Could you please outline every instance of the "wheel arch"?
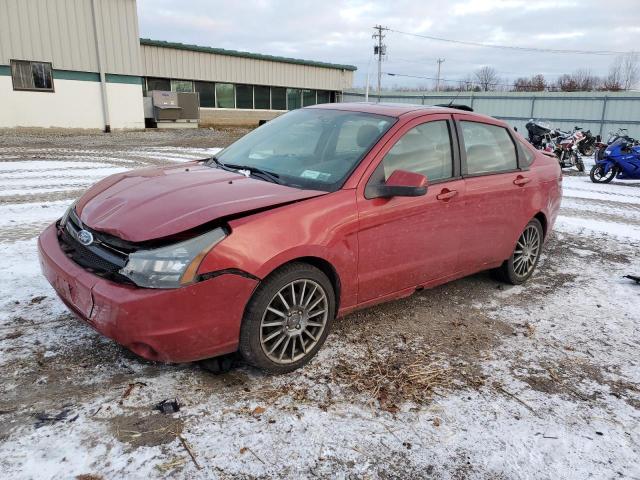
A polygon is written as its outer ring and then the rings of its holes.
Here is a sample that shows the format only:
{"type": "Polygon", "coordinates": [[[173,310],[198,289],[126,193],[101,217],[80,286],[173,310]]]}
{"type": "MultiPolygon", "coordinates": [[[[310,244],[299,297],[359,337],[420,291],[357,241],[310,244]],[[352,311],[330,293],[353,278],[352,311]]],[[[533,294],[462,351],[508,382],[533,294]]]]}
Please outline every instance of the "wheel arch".
{"type": "Polygon", "coordinates": [[[333,287],[335,296],[336,308],[336,314],[338,311],[340,306],[341,292],[341,282],[340,277],[336,269],[332,263],[325,259],[317,256],[300,256],[302,257],[297,257],[280,264],[269,272],[264,278],[267,278],[276,271],[287,265],[295,263],[305,263],[313,266],[317,268],[327,276],[333,287]]]}
{"type": "Polygon", "coordinates": [[[536,219],[541,223],[543,231],[543,237],[545,240],[547,236],[548,226],[548,221],[546,215],[541,211],[532,217],[536,219]]]}

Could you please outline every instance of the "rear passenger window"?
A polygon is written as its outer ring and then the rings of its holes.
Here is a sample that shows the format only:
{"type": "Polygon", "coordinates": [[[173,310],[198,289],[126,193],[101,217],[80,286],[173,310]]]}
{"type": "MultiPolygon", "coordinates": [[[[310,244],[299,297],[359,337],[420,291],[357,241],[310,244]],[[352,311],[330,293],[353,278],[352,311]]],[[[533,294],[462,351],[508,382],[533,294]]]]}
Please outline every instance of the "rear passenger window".
{"type": "Polygon", "coordinates": [[[400,138],[385,156],[382,162],[385,181],[396,170],[403,170],[424,175],[430,181],[436,181],[452,177],[452,154],[451,141],[448,124],[445,120],[424,123],[413,128],[400,138]]]}
{"type": "Polygon", "coordinates": [[[506,171],[517,169],[517,158],[515,145],[506,129],[502,127],[481,123],[460,121],[466,152],[466,173],[470,175],[506,171]]]}
{"type": "Polygon", "coordinates": [[[523,151],[524,157],[523,161],[521,163],[525,166],[530,166],[533,162],[535,156],[531,151],[529,147],[524,141],[520,140],[519,140],[521,144],[521,150],[523,151]]]}

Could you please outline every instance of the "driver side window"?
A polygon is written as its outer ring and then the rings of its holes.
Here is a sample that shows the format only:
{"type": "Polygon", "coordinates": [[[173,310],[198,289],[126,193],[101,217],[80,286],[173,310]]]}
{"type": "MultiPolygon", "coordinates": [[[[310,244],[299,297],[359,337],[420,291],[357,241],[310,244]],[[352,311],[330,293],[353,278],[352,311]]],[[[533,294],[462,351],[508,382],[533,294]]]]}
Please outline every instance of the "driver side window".
{"type": "Polygon", "coordinates": [[[421,124],[411,129],[400,138],[385,156],[381,164],[384,172],[384,182],[396,170],[402,170],[422,174],[431,182],[451,178],[453,174],[453,160],[451,138],[447,120],[438,120],[421,124]]]}

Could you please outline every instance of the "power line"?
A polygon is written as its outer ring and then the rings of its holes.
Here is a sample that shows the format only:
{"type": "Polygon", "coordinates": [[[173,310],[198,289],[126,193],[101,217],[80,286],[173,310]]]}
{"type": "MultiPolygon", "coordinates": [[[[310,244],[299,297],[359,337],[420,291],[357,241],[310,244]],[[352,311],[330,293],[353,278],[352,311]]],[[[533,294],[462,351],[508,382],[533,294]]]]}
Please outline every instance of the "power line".
{"type": "Polygon", "coordinates": [[[494,44],[489,44],[478,42],[465,41],[449,39],[430,35],[419,34],[392,29],[387,29],[388,31],[401,34],[430,40],[464,45],[489,48],[542,53],[565,54],[605,55],[618,55],[631,54],[635,52],[623,51],[595,50],[552,49],[547,48],[525,47],[494,44]]]}
{"type": "MultiPolygon", "coordinates": [[[[432,77],[413,75],[395,73],[387,72],[383,72],[385,75],[392,76],[412,78],[420,79],[433,80],[438,80],[438,77],[432,77]]],[[[478,82],[463,80],[457,80],[440,78],[439,81],[444,82],[456,83],[465,84],[473,84],[478,82]]],[[[506,86],[513,87],[513,83],[486,83],[487,86],[506,86]]],[[[481,82],[484,84],[486,82],[481,82]]]]}

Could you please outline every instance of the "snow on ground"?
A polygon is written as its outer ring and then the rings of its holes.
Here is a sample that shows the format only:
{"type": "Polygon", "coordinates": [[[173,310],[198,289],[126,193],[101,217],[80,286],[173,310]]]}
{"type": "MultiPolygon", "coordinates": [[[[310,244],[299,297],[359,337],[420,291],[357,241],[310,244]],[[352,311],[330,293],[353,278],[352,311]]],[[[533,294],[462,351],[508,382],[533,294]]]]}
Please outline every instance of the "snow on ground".
{"type": "Polygon", "coordinates": [[[7,479],[73,478],[85,473],[107,478],[470,478],[566,479],[640,478],[640,287],[622,276],[640,273],[640,183],[628,181],[596,186],[584,175],[565,176],[563,209],[536,275],[525,286],[507,287],[483,273],[340,319],[317,358],[305,368],[286,376],[270,377],[239,363],[230,373],[215,376],[194,365],[164,365],[143,361],[101,336],[69,314],[40,274],[36,251],[36,235],[99,176],[123,169],[162,164],[211,155],[215,150],[187,147],[101,148],[94,138],[86,149],[78,137],[65,148],[0,147],[0,282],[0,467],[7,479]],[[179,398],[181,411],[165,416],[152,408],[165,398],[179,398]]]}

